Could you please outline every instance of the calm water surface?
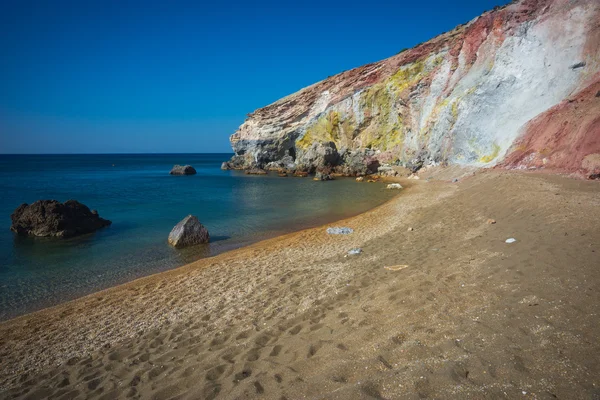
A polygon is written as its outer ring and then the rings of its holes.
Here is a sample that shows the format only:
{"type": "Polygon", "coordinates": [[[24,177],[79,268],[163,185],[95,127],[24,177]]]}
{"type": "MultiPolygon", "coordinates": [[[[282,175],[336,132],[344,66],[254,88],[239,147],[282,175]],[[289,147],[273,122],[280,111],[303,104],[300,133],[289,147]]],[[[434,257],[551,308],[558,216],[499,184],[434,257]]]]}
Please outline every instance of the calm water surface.
{"type": "Polygon", "coordinates": [[[306,178],[281,178],[277,176],[249,176],[237,171],[220,171],[220,163],[229,158],[230,154],[181,154],[177,155],[82,155],[0,156],[0,321],[143,276],[169,269],[262,239],[302,228],[323,224],[362,212],[388,200],[392,195],[380,184],[358,184],[351,179],[340,179],[330,182],[316,182],[306,178]],[[38,199],[77,200],[98,211],[101,217],[113,220],[112,226],[82,237],[71,239],[21,238],[10,232],[10,214],[21,202],[31,203],[38,199]],[[183,250],[176,250],[167,245],[166,239],[173,226],[188,214],[195,214],[211,233],[211,243],[183,250]],[[167,173],[174,164],[192,164],[199,173],[193,176],[171,176],[167,173]]]}

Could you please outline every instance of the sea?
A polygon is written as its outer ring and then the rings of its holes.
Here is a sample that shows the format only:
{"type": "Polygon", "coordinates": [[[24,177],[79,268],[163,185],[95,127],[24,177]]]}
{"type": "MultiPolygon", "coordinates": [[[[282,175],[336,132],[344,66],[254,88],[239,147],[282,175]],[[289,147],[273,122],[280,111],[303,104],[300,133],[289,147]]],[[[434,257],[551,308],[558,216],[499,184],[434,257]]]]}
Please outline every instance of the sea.
{"type": "Polygon", "coordinates": [[[387,201],[393,195],[381,184],[360,184],[349,178],[339,178],[333,181],[321,182],[306,178],[246,175],[240,171],[222,171],[219,166],[232,154],[104,154],[100,155],[0,155],[0,320],[5,320],[141,277],[171,269],[261,240],[306,228],[328,224],[340,219],[361,213],[387,201]],[[98,211],[100,216],[112,221],[112,225],[91,234],[69,239],[20,237],[10,231],[11,213],[22,203],[32,203],[39,199],[76,200],[98,211]],[[184,249],[175,249],[168,245],[167,238],[172,228],[188,214],[196,215],[210,233],[211,243],[184,249]],[[189,176],[172,176],[168,173],[174,164],[191,164],[198,174],[189,176]]]}

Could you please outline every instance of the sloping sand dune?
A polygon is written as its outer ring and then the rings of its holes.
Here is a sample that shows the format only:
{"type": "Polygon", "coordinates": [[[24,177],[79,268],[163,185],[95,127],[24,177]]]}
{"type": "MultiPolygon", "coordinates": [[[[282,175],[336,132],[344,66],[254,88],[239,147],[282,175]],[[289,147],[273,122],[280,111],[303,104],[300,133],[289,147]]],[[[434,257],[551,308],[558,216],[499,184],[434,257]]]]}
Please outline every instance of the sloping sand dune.
{"type": "MultiPolygon", "coordinates": [[[[406,187],[397,198],[372,211],[337,224],[355,229],[353,235],[327,235],[323,226],[266,241],[0,324],[0,398],[61,398],[236,399],[259,398],[277,399],[546,398],[579,399],[600,395],[600,184],[546,175],[499,171],[489,171],[468,175],[455,184],[447,180],[401,181],[406,187]],[[361,255],[344,257],[355,246],[364,249],[361,255]],[[385,269],[398,264],[409,267],[385,269]],[[504,243],[513,236],[515,243],[504,243]]],[[[435,177],[450,178],[454,175],[442,172],[435,177]]]]}

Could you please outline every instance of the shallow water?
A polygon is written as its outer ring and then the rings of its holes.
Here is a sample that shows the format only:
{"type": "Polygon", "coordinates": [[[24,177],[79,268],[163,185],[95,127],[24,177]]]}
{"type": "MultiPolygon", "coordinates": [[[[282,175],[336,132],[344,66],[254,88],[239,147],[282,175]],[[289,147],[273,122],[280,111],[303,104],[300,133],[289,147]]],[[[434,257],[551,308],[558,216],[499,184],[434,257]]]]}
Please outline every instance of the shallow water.
{"type": "Polygon", "coordinates": [[[229,154],[174,154],[168,155],[70,155],[0,156],[0,301],[0,321],[143,276],[177,267],[190,262],[266,238],[299,229],[323,224],[363,212],[386,201],[393,195],[380,184],[358,184],[352,179],[339,179],[329,182],[316,182],[306,178],[281,178],[276,175],[250,176],[237,171],[220,171],[220,163],[229,158],[229,154]],[[71,239],[21,238],[10,232],[10,214],[21,202],[31,203],[38,199],[77,200],[98,211],[101,217],[112,220],[112,225],[93,234],[71,239]],[[211,243],[177,251],[166,244],[166,239],[173,226],[188,214],[195,214],[211,233],[211,243]],[[174,164],[192,164],[199,173],[193,176],[171,176],[167,173],[174,164]]]}

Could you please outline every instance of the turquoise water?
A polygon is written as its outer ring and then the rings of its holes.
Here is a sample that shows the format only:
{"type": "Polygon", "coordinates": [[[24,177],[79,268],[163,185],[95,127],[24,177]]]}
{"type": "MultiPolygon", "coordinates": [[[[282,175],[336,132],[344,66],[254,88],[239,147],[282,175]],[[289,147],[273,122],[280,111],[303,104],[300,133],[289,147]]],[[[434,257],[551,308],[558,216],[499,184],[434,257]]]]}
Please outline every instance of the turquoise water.
{"type": "Polygon", "coordinates": [[[340,179],[330,182],[315,182],[308,178],[281,178],[276,175],[250,176],[237,171],[220,171],[220,163],[229,158],[230,154],[171,154],[167,155],[36,155],[26,156],[0,155],[0,298],[0,320],[52,305],[143,276],[169,269],[259,240],[302,228],[328,223],[350,215],[355,215],[384,202],[392,196],[381,184],[358,184],[352,179],[340,179]],[[101,217],[112,220],[112,225],[93,234],[71,239],[24,238],[15,236],[10,230],[10,214],[21,202],[31,203],[38,199],[77,200],[98,211],[101,217]],[[173,226],[188,214],[195,214],[211,233],[211,243],[177,251],[166,244],[166,239],[173,226]],[[192,164],[199,173],[193,176],[170,176],[168,172],[174,164],[192,164]]]}

